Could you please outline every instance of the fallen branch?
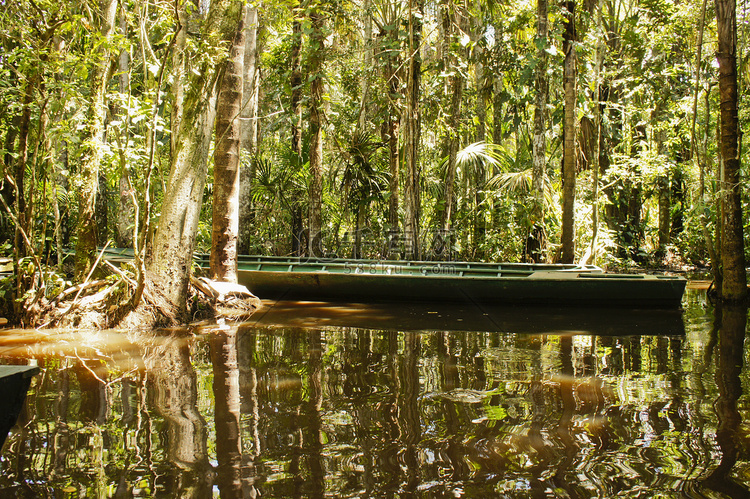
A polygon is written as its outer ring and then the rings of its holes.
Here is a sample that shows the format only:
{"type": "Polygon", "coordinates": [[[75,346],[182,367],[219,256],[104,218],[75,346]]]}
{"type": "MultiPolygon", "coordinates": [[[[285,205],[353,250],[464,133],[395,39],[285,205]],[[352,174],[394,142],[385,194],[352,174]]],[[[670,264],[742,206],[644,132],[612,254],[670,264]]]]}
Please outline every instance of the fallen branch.
{"type": "Polygon", "coordinates": [[[110,262],[105,260],[104,263],[109,269],[115,273],[124,280],[130,285],[137,288],[137,282],[129,277],[122,271],[110,262]]]}
{"type": "Polygon", "coordinates": [[[95,281],[91,281],[85,282],[67,289],[59,294],[58,294],[53,303],[55,305],[66,299],[68,297],[76,293],[76,300],[81,292],[87,289],[92,288],[98,287],[104,285],[109,282],[105,280],[97,280],[95,281]]]}

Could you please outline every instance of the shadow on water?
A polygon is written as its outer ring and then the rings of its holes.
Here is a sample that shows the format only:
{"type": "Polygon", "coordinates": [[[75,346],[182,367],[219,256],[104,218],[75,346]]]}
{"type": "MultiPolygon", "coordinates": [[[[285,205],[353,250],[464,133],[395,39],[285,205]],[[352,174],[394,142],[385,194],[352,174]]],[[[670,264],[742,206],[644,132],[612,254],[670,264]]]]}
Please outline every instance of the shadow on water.
{"type": "Polygon", "coordinates": [[[494,309],[470,310],[402,307],[384,308],[315,304],[276,304],[251,323],[143,333],[45,333],[22,331],[0,333],[0,364],[36,363],[42,369],[30,388],[24,410],[0,457],[0,497],[225,497],[534,497],[749,497],[750,466],[742,400],[749,378],[744,367],[747,309],[712,309],[693,297],[675,327],[674,318],[638,312],[628,315],[566,314],[559,311],[494,309]],[[624,329],[614,329],[616,320],[624,321],[624,329]]]}

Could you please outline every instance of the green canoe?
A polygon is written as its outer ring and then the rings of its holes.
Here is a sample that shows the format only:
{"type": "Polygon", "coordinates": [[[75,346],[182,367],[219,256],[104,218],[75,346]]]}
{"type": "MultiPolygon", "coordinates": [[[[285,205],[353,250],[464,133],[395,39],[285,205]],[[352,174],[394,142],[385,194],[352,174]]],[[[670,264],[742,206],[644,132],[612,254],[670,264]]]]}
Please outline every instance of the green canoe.
{"type": "MultiPolygon", "coordinates": [[[[430,302],[435,301],[496,304],[669,309],[679,308],[687,281],[679,276],[637,274],[609,274],[594,266],[499,263],[390,261],[330,259],[317,258],[241,256],[238,260],[238,281],[260,298],[274,300],[360,301],[365,302],[400,301],[430,302]]],[[[199,266],[208,267],[207,256],[196,258],[199,266]]]]}

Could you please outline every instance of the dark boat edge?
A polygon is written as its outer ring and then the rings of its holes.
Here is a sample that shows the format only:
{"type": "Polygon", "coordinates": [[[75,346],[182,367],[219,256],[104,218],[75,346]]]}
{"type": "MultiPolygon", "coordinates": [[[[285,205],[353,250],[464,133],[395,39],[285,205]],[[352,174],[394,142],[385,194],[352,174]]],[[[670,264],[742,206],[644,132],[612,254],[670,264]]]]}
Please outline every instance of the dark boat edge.
{"type": "Polygon", "coordinates": [[[9,432],[15,425],[18,417],[21,411],[33,376],[39,373],[39,368],[35,366],[0,365],[0,400],[3,400],[3,408],[0,412],[0,448],[1,450],[9,432]]]}

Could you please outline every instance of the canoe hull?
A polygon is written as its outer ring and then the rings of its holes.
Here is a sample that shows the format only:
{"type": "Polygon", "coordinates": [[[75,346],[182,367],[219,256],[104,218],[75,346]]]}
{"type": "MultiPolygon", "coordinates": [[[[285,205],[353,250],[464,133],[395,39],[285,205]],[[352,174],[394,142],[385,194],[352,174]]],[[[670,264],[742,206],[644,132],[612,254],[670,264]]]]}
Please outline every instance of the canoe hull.
{"type": "Polygon", "coordinates": [[[680,307],[686,283],[685,278],[665,276],[604,274],[544,271],[521,277],[464,277],[456,275],[391,275],[360,273],[288,272],[257,270],[244,270],[238,270],[238,280],[257,296],[264,299],[281,300],[356,301],[443,301],[457,303],[482,303],[524,305],[585,306],[670,309],[680,307]]]}

